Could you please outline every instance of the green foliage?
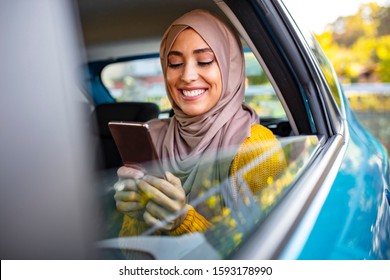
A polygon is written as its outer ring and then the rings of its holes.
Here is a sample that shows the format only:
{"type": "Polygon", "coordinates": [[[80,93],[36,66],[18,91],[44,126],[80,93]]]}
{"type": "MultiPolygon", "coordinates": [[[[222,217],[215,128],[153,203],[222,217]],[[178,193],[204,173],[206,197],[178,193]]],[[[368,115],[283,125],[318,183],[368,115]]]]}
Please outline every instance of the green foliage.
{"type": "Polygon", "coordinates": [[[267,75],[262,71],[259,75],[249,76],[247,76],[248,82],[248,84],[255,85],[267,84],[269,81],[267,75]]]}
{"type": "MultiPolygon", "coordinates": [[[[390,7],[382,7],[375,3],[362,4],[356,15],[339,18],[324,32],[316,35],[317,38],[327,56],[332,63],[342,83],[367,82],[390,82],[390,7]]],[[[349,102],[353,110],[363,125],[376,137],[382,142],[390,153],[390,129],[388,123],[390,115],[390,95],[372,94],[363,94],[355,93],[348,96],[349,102]]]]}
{"type": "Polygon", "coordinates": [[[334,23],[330,25],[328,30],[316,36],[324,51],[334,66],[336,72],[343,83],[364,82],[390,82],[390,75],[388,70],[390,65],[390,11],[389,7],[382,7],[375,3],[368,3],[360,6],[358,13],[350,16],[338,18],[334,23]]]}

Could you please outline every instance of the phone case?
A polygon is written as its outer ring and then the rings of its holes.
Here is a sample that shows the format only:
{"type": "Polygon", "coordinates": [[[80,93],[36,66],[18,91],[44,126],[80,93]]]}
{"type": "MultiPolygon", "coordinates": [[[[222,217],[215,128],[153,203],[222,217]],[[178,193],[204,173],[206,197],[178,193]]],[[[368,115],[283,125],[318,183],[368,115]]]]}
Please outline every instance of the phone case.
{"type": "Polygon", "coordinates": [[[140,169],[148,174],[162,178],[164,177],[164,173],[162,169],[161,164],[151,137],[147,123],[129,122],[109,122],[108,125],[117,147],[123,163],[126,166],[140,169]]]}

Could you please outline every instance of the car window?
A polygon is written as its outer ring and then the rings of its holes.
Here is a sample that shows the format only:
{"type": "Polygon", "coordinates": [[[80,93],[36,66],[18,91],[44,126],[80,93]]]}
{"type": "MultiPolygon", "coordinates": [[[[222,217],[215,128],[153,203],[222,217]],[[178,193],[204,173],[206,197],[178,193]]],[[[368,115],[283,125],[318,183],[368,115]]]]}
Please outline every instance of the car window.
{"type": "MultiPolygon", "coordinates": [[[[282,91],[281,84],[295,86],[293,77],[286,79],[288,71],[283,66],[284,60],[264,61],[264,65],[268,70],[263,69],[253,53],[246,46],[243,51],[245,59],[245,92],[244,101],[256,110],[264,126],[272,130],[281,145],[281,153],[279,148],[264,150],[259,154],[250,157],[250,161],[236,173],[230,173],[224,182],[215,181],[214,171],[221,164],[233,169],[232,154],[236,155],[238,149],[226,150],[218,150],[219,159],[211,158],[204,152],[198,159],[200,168],[196,172],[202,172],[202,182],[191,187],[188,203],[202,216],[213,225],[204,232],[174,236],[159,232],[158,227],[147,227],[142,219],[130,221],[128,216],[119,212],[115,206],[113,186],[119,178],[115,172],[111,178],[97,181],[103,182],[107,188],[104,198],[107,222],[105,224],[107,230],[105,240],[99,244],[104,249],[120,249],[113,255],[109,254],[108,258],[159,258],[163,259],[200,258],[228,258],[244,244],[245,240],[249,239],[255,230],[265,224],[275,209],[286,201],[285,197],[293,188],[320,149],[319,138],[313,135],[292,136],[290,122],[295,125],[295,116],[302,115],[297,121],[306,120],[306,110],[298,110],[289,104],[299,104],[298,89],[282,91]],[[285,163],[277,162],[271,167],[264,167],[271,157],[278,157],[285,163]],[[281,170],[276,175],[264,175],[275,166],[281,170]],[[289,113],[288,122],[285,110],[278,98],[285,98],[283,103],[289,113]],[[270,71],[270,64],[283,71],[270,71]],[[127,234],[123,233],[123,226],[129,227],[127,234]],[[294,110],[298,113],[293,116],[290,112],[294,110]],[[285,96],[291,97],[287,103],[285,96]],[[274,88],[278,87],[278,96],[274,88]],[[276,75],[280,78],[275,80],[276,75]]],[[[157,104],[166,117],[172,106],[167,97],[165,84],[158,54],[148,54],[118,59],[120,61],[106,60],[98,66],[106,65],[94,73],[101,73],[100,80],[112,98],[114,102],[151,102],[157,104]]],[[[258,55],[263,59],[268,53],[268,49],[258,55]]],[[[296,128],[293,134],[298,135],[301,131],[296,128]]],[[[255,49],[256,44],[247,44],[255,49]]],[[[262,145],[267,145],[267,141],[262,141],[262,145]]],[[[256,40],[254,36],[248,39],[256,40]]]]}
{"type": "MultiPolygon", "coordinates": [[[[341,99],[339,86],[336,74],[332,66],[318,42],[313,34],[307,27],[305,23],[305,19],[300,17],[295,16],[294,19],[295,23],[299,26],[299,29],[309,47],[321,70],[332,94],[334,99],[339,107],[342,108],[342,104],[341,99]]],[[[283,1],[284,5],[289,9],[289,13],[293,15],[298,11],[294,10],[298,7],[293,5],[290,1],[283,1]]]]}
{"type": "MultiPolygon", "coordinates": [[[[223,182],[213,182],[206,179],[213,166],[221,164],[234,153],[235,149],[221,151],[220,155],[217,160],[210,161],[206,154],[201,160],[203,167],[205,180],[202,184],[191,191],[193,199],[190,204],[200,213],[212,222],[213,226],[203,233],[199,233],[179,236],[160,236],[155,234],[158,227],[147,228],[138,234],[121,236],[118,232],[122,224],[122,216],[114,210],[107,215],[107,239],[99,243],[99,247],[107,251],[106,258],[148,258],[173,259],[192,258],[190,259],[227,258],[242,245],[245,240],[250,236],[255,228],[259,227],[277,205],[281,203],[284,197],[293,186],[295,181],[310,162],[319,147],[319,142],[317,136],[297,136],[280,139],[281,149],[274,149],[255,158],[236,174],[238,188],[233,191],[227,191],[226,184],[230,182],[231,176],[223,182]],[[282,151],[286,161],[286,167],[280,175],[274,178],[268,178],[266,182],[258,191],[252,192],[253,186],[248,185],[247,173],[268,161],[271,156],[282,151]],[[114,238],[120,236],[119,240],[114,238]]],[[[132,227],[145,228],[134,223],[132,227]]]]}
{"type": "MultiPolygon", "coordinates": [[[[116,102],[127,102],[131,101],[144,102],[152,102],[157,104],[162,112],[167,111],[172,108],[167,97],[159,57],[144,57],[122,62],[113,63],[106,66],[103,70],[101,76],[102,82],[116,102]]],[[[284,110],[268,78],[263,70],[260,66],[252,52],[245,50],[246,78],[246,88],[245,101],[256,110],[260,117],[273,118],[284,118],[286,115],[284,110]]]]}

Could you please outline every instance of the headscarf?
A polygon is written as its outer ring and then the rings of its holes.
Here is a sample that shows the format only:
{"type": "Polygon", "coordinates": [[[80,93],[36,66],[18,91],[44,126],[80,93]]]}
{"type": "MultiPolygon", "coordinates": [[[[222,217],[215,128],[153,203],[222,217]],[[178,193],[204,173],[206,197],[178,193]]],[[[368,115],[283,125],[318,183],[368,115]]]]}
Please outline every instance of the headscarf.
{"type": "Polygon", "coordinates": [[[183,187],[188,194],[194,186],[199,186],[205,182],[204,174],[208,173],[212,182],[225,180],[229,174],[230,163],[233,159],[234,155],[228,160],[229,164],[216,164],[202,165],[200,158],[204,155],[209,163],[218,158],[219,152],[228,147],[238,147],[250,134],[250,129],[252,125],[259,122],[259,118],[254,110],[243,103],[245,88],[245,71],[244,58],[241,44],[238,38],[228,27],[225,23],[209,12],[204,10],[194,10],[185,14],[173,22],[164,34],[160,47],[160,58],[165,80],[168,63],[168,54],[175,40],[180,33],[187,28],[191,28],[198,33],[213,51],[222,75],[222,94],[216,105],[203,115],[195,116],[188,116],[175,104],[167,88],[168,96],[174,111],[174,115],[170,120],[151,122],[152,134],[159,155],[164,161],[163,166],[181,179],[183,187]]]}

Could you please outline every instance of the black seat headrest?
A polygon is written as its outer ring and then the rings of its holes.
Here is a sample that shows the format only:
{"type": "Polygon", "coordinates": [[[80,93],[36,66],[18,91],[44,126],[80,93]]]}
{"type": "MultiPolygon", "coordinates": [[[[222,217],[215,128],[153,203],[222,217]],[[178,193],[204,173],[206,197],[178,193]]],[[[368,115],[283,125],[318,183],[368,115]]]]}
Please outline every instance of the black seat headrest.
{"type": "Polygon", "coordinates": [[[160,112],[158,105],[154,103],[142,102],[122,102],[120,103],[107,103],[96,106],[94,113],[96,118],[98,129],[100,136],[107,137],[111,136],[108,126],[108,122],[113,121],[126,121],[145,122],[158,117],[160,112]]]}

